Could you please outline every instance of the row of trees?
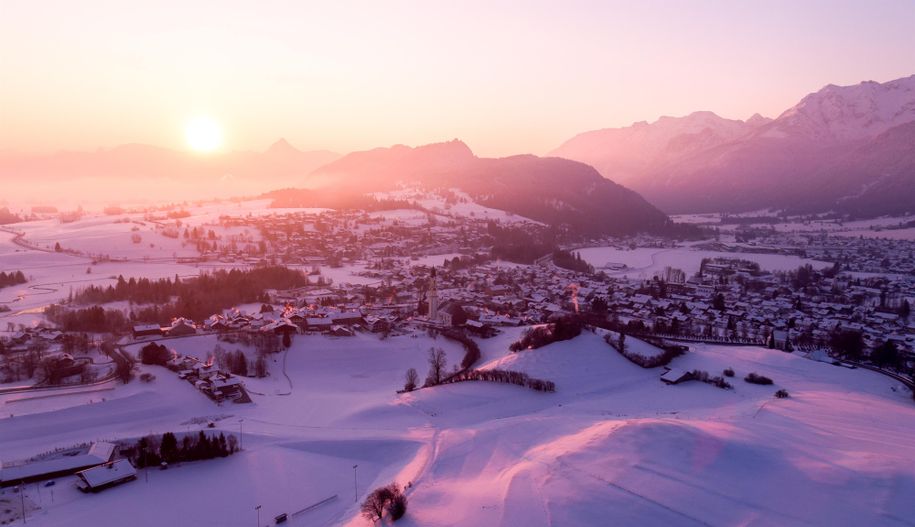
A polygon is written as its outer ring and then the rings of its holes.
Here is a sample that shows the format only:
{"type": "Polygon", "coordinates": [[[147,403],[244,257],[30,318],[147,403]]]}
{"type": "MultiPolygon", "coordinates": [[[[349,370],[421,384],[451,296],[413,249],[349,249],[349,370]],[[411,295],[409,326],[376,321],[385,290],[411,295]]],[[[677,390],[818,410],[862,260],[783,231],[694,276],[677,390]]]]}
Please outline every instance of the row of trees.
{"type": "Polygon", "coordinates": [[[460,365],[461,369],[466,369],[472,367],[481,357],[481,352],[476,341],[462,331],[454,329],[447,329],[440,332],[444,337],[461,343],[465,350],[465,354],[460,365]]]}
{"type": "Polygon", "coordinates": [[[551,381],[534,378],[529,376],[525,373],[516,371],[495,369],[487,370],[470,369],[456,374],[450,377],[443,382],[447,383],[451,383],[471,381],[479,381],[494,382],[512,384],[529,388],[536,391],[547,392],[555,392],[555,383],[551,381]]]}
{"type": "Polygon", "coordinates": [[[8,207],[0,208],[0,225],[16,223],[24,220],[23,218],[11,212],[8,207]]]}
{"type": "Polygon", "coordinates": [[[132,325],[130,320],[122,311],[114,309],[105,309],[99,305],[86,308],[69,309],[62,305],[53,304],[44,310],[46,317],[63,331],[72,332],[84,332],[99,333],[103,332],[118,333],[129,331],[132,325]]]}
{"type": "Polygon", "coordinates": [[[552,252],[552,259],[554,264],[562,268],[585,274],[592,274],[595,268],[583,260],[580,253],[572,253],[565,250],[557,249],[552,252]]]}
{"type": "Polygon", "coordinates": [[[307,278],[302,272],[281,266],[266,266],[247,270],[234,269],[228,270],[218,270],[200,275],[194,278],[182,280],[176,275],[174,280],[167,278],[156,280],[118,277],[115,285],[106,287],[93,285],[83,289],[74,295],[73,300],[79,303],[104,303],[118,301],[130,301],[136,303],[165,303],[176,297],[199,295],[215,295],[219,297],[231,296],[238,299],[229,304],[254,301],[265,289],[285,289],[307,285],[307,278]]]}
{"type": "Polygon", "coordinates": [[[220,370],[228,371],[234,375],[245,376],[254,376],[260,378],[267,376],[267,365],[264,353],[258,352],[254,362],[250,363],[242,350],[227,351],[217,344],[213,351],[215,360],[220,370]]]}
{"type": "Polygon", "coordinates": [[[572,339],[580,334],[583,328],[583,324],[580,318],[572,315],[569,315],[560,317],[554,322],[532,327],[525,332],[521,339],[511,344],[509,349],[514,352],[529,349],[535,349],[549,344],[555,342],[572,339]]]}
{"type": "Polygon", "coordinates": [[[0,288],[15,285],[22,284],[27,282],[25,275],[20,271],[12,271],[8,272],[0,272],[0,288]]]}
{"type": "Polygon", "coordinates": [[[241,303],[270,301],[264,294],[265,289],[287,289],[308,285],[308,278],[303,272],[280,266],[270,266],[246,270],[219,270],[190,279],[181,280],[178,276],[173,279],[150,280],[146,278],[126,280],[120,275],[116,284],[108,287],[90,286],[73,295],[72,300],[77,303],[88,304],[100,304],[118,301],[127,301],[140,304],[154,304],[158,307],[153,311],[141,310],[135,311],[135,320],[164,323],[178,315],[197,320],[201,320],[218,311],[241,303]]]}
{"type": "Polygon", "coordinates": [[[163,462],[172,463],[182,461],[192,461],[210,459],[232,455],[239,450],[237,438],[233,435],[226,436],[222,433],[210,436],[201,430],[198,435],[188,434],[183,436],[180,442],[174,433],[168,432],[159,437],[152,435],[140,438],[136,443],[126,448],[122,448],[121,452],[129,458],[135,466],[140,468],[159,465],[163,462]]]}
{"type": "Polygon", "coordinates": [[[139,359],[142,364],[165,366],[168,361],[172,359],[172,352],[165,346],[154,342],[148,344],[142,348],[139,353],[139,359]]]}
{"type": "MultiPolygon", "coordinates": [[[[248,332],[244,331],[235,333],[220,333],[217,337],[218,341],[234,344],[240,344],[248,346],[253,346],[258,353],[265,354],[276,353],[282,350],[280,337],[274,333],[270,332],[248,332]]],[[[289,337],[289,344],[284,343],[288,334],[284,334],[282,345],[288,348],[291,344],[291,337],[289,337]]]]}

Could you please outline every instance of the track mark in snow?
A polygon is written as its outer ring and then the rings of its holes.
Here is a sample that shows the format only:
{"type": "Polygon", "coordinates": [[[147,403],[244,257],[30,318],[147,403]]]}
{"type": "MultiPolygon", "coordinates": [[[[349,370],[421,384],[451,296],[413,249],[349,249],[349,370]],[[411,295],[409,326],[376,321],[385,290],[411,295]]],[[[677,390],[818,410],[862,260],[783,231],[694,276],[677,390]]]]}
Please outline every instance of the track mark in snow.
{"type": "Polygon", "coordinates": [[[706,493],[745,507],[763,510],[774,515],[783,517],[790,520],[795,524],[814,525],[804,520],[759,504],[737,498],[717,491],[658,470],[650,468],[641,464],[634,464],[633,468],[649,473],[674,482],[706,493]]]}

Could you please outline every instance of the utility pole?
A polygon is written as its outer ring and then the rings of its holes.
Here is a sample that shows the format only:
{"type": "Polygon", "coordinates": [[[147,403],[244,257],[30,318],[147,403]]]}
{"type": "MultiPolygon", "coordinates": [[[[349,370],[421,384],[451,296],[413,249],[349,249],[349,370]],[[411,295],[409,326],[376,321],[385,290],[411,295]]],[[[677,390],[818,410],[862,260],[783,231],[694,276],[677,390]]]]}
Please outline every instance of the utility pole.
{"type": "Polygon", "coordinates": [[[354,464],[353,466],[354,474],[354,503],[358,502],[358,495],[357,474],[357,470],[358,464],[354,464]]]}
{"type": "Polygon", "coordinates": [[[26,518],[26,510],[24,500],[24,490],[25,492],[24,484],[19,484],[18,489],[20,494],[21,502],[21,509],[23,526],[27,523],[26,518]]]}

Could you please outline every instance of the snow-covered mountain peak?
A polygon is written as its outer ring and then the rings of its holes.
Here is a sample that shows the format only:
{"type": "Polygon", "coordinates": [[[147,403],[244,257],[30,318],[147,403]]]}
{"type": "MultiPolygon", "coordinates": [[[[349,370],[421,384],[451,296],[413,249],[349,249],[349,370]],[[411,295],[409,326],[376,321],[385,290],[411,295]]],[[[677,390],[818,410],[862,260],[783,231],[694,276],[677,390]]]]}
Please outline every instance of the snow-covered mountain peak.
{"type": "Polygon", "coordinates": [[[781,133],[791,135],[801,135],[816,139],[831,139],[843,141],[872,138],[895,126],[915,121],[915,75],[884,83],[866,81],[856,85],[846,86],[827,85],[822,89],[803,98],[798,104],[784,112],[775,122],[773,128],[781,133]]]}

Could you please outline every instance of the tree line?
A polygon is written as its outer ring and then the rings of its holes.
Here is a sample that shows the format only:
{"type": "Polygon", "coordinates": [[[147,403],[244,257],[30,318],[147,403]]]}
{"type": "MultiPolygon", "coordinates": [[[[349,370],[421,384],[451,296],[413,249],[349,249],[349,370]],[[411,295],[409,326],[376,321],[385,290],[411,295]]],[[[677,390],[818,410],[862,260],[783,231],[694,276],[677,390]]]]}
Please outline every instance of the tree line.
{"type": "Polygon", "coordinates": [[[517,352],[522,350],[539,348],[554,342],[571,339],[579,335],[583,328],[583,323],[579,317],[571,316],[563,316],[558,318],[553,322],[533,327],[527,330],[519,340],[514,342],[510,345],[510,351],[517,352]]]}
{"type": "Polygon", "coordinates": [[[25,275],[21,271],[0,272],[0,288],[15,285],[22,284],[27,282],[25,275]]]}
{"type": "Polygon", "coordinates": [[[120,333],[128,331],[135,323],[142,322],[164,325],[179,317],[202,320],[224,309],[241,303],[270,301],[263,291],[267,289],[285,289],[297,287],[307,284],[307,278],[302,272],[279,266],[258,268],[245,271],[234,269],[229,271],[221,270],[183,281],[177,276],[173,279],[150,280],[146,278],[126,280],[120,275],[115,286],[90,286],[72,295],[71,302],[84,304],[128,301],[139,304],[153,304],[143,307],[135,307],[127,314],[117,309],[105,309],[99,305],[74,309],[61,305],[50,305],[45,312],[48,319],[66,331],[103,332],[120,333]]]}
{"type": "Polygon", "coordinates": [[[555,392],[555,382],[531,377],[525,373],[516,371],[495,369],[486,370],[470,369],[452,376],[442,382],[444,384],[471,381],[482,381],[512,384],[529,388],[536,391],[547,392],[555,392]]]}
{"type": "Polygon", "coordinates": [[[140,438],[137,442],[119,450],[138,468],[157,466],[163,462],[170,463],[182,461],[193,461],[211,459],[218,457],[226,457],[233,454],[239,450],[237,438],[233,435],[226,436],[223,432],[216,435],[208,436],[203,430],[196,435],[190,434],[183,435],[180,443],[175,433],[167,432],[160,436],[151,435],[140,438]]]}
{"type": "Polygon", "coordinates": [[[174,280],[167,278],[156,280],[118,277],[116,285],[106,287],[92,285],[72,295],[72,302],[82,304],[101,304],[119,301],[127,301],[138,304],[155,304],[159,308],[153,311],[137,310],[134,319],[155,322],[166,322],[176,314],[192,319],[201,320],[218,311],[242,303],[266,301],[264,289],[288,289],[308,285],[308,277],[300,271],[281,266],[268,266],[245,270],[219,270],[183,280],[176,276],[174,280]]]}
{"type": "Polygon", "coordinates": [[[559,267],[584,274],[592,274],[595,268],[583,260],[580,253],[572,253],[565,250],[557,249],[553,251],[552,256],[553,263],[559,267]]]}

